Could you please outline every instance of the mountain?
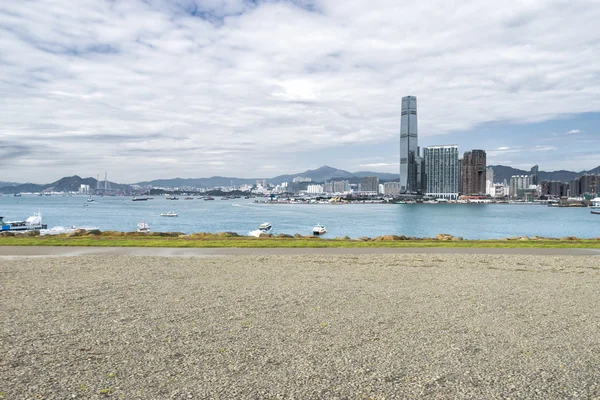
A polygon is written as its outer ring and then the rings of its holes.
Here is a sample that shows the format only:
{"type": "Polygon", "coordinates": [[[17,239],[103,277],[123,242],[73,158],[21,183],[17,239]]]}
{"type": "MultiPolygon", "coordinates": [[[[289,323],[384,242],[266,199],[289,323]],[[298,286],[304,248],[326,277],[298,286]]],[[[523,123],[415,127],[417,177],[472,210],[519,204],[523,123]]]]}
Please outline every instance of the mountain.
{"type": "Polygon", "coordinates": [[[0,188],[3,187],[10,186],[14,186],[19,185],[19,183],[11,182],[6,182],[0,181],[0,188]]]}
{"type": "MultiPolygon", "coordinates": [[[[376,176],[383,180],[390,180],[399,179],[397,174],[363,171],[353,173],[327,166],[325,166],[312,170],[308,170],[300,173],[280,175],[272,178],[267,178],[266,181],[276,185],[285,182],[291,182],[294,178],[299,177],[311,178],[312,182],[322,182],[333,179],[344,179],[360,181],[360,178],[364,176],[376,176]]],[[[134,185],[170,188],[196,187],[209,188],[224,186],[230,186],[234,185],[238,187],[245,184],[253,186],[259,178],[243,179],[243,178],[214,176],[209,178],[184,178],[162,179],[139,182],[134,185]]]]}
{"type": "MultiPolygon", "coordinates": [[[[588,171],[575,172],[565,170],[551,171],[538,171],[538,181],[541,182],[545,180],[551,180],[569,182],[575,178],[584,174],[600,174],[600,166],[588,171]]],[[[527,170],[516,169],[508,166],[496,165],[498,166],[488,166],[494,170],[494,181],[497,182],[510,181],[510,177],[514,175],[529,175],[531,171],[527,170]]]]}
{"type": "Polygon", "coordinates": [[[234,185],[238,187],[245,184],[252,185],[256,183],[256,179],[248,179],[229,177],[214,176],[209,178],[185,178],[161,179],[149,181],[139,182],[134,185],[170,188],[199,187],[206,188],[210,188],[222,186],[230,186],[234,185]]]}
{"type": "MultiPolygon", "coordinates": [[[[18,193],[22,192],[29,193],[41,192],[42,191],[70,192],[78,191],[82,184],[90,186],[90,189],[95,189],[97,186],[97,180],[93,178],[82,178],[76,175],[69,177],[64,177],[52,183],[42,185],[29,183],[23,184],[19,184],[15,186],[10,186],[0,187],[0,192],[5,193],[18,193]]],[[[125,190],[129,189],[128,185],[117,184],[113,182],[109,182],[109,187],[112,189],[125,190]]],[[[101,181],[99,186],[104,187],[104,182],[101,181]]]]}
{"type": "Polygon", "coordinates": [[[323,166],[319,168],[314,170],[308,170],[304,172],[296,174],[279,175],[273,178],[266,180],[270,183],[277,184],[284,182],[291,182],[294,178],[298,177],[311,178],[313,182],[324,182],[324,181],[338,178],[345,179],[355,177],[356,175],[347,171],[338,169],[331,167],[327,166],[323,166]]]}

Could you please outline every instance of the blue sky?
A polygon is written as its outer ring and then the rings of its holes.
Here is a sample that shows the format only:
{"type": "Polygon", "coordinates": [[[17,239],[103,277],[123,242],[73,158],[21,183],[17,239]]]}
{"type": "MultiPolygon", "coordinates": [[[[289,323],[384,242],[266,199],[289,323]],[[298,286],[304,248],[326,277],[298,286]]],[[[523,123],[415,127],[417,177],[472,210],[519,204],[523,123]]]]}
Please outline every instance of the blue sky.
{"type": "Polygon", "coordinates": [[[458,144],[462,152],[476,147],[488,151],[488,163],[528,168],[536,162],[542,170],[594,168],[599,165],[600,77],[600,8],[595,0],[464,1],[459,3],[433,0],[412,3],[408,19],[406,6],[395,0],[255,0],[123,0],[119,1],[83,0],[29,0],[26,7],[19,0],[0,3],[0,152],[2,181],[48,182],[66,175],[94,176],[105,171],[118,182],[133,182],[156,178],[213,176],[263,177],[298,172],[326,164],[351,171],[366,170],[397,172],[400,97],[411,94],[418,97],[420,145],[458,144]]]}

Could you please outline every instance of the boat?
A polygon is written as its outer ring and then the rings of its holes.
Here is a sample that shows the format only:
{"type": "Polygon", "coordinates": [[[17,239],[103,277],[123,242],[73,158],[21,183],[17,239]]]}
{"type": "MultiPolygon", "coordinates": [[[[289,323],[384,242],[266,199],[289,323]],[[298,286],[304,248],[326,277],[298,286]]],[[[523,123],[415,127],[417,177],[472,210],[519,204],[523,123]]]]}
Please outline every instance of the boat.
{"type": "Polygon", "coordinates": [[[87,202],[95,202],[95,200],[91,198],[93,197],[89,196],[87,200],[87,202]]]}
{"type": "Polygon", "coordinates": [[[600,210],[591,210],[590,212],[593,214],[597,214],[600,215],[600,210]]]}
{"type": "Polygon", "coordinates": [[[195,198],[191,197],[185,197],[184,200],[192,200],[195,198]]]}
{"type": "Polygon", "coordinates": [[[159,215],[162,217],[178,217],[178,214],[172,211],[168,211],[170,212],[162,213],[159,215]]]}
{"type": "Polygon", "coordinates": [[[166,200],[179,200],[179,198],[175,196],[170,196],[172,197],[167,197],[166,200]]]}
{"type": "Polygon", "coordinates": [[[21,194],[19,193],[14,193],[14,195],[12,196],[17,197],[21,197],[21,194]]]}
{"type": "Polygon", "coordinates": [[[325,227],[319,223],[313,227],[313,235],[321,235],[326,233],[327,231],[325,227]]]}
{"type": "Polygon", "coordinates": [[[272,227],[272,226],[270,223],[266,222],[259,225],[258,230],[262,231],[260,232],[266,232],[264,233],[271,231],[272,227]]]}
{"type": "Polygon", "coordinates": [[[29,231],[34,230],[47,229],[47,225],[42,224],[42,216],[39,211],[32,216],[28,218],[24,221],[3,221],[3,217],[0,216],[0,231],[29,231]]]}
{"type": "Polygon", "coordinates": [[[590,207],[592,208],[596,208],[600,209],[600,197],[597,197],[593,199],[592,198],[590,207]]]}
{"type": "Polygon", "coordinates": [[[132,201],[146,201],[150,198],[146,197],[133,197],[132,201]]]}
{"type": "Polygon", "coordinates": [[[65,227],[61,226],[57,226],[49,229],[40,229],[40,236],[48,235],[69,234],[74,233],[80,231],[86,231],[99,230],[98,227],[75,226],[65,227]]]}
{"type": "Polygon", "coordinates": [[[137,224],[137,232],[145,233],[149,233],[150,232],[150,228],[148,224],[147,223],[142,221],[137,224]]]}
{"type": "Polygon", "coordinates": [[[205,201],[214,200],[214,198],[210,196],[204,198],[205,201]]]}

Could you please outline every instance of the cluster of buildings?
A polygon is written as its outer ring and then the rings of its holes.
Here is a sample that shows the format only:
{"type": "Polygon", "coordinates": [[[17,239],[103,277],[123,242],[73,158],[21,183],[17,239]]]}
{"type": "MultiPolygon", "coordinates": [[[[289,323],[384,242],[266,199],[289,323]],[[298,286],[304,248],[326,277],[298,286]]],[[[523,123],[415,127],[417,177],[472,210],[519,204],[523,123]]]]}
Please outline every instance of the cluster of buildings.
{"type": "Polygon", "coordinates": [[[402,99],[400,137],[400,169],[399,194],[406,195],[421,195],[452,200],[458,199],[460,195],[473,196],[486,196],[486,154],[484,150],[473,150],[465,152],[461,157],[457,145],[440,145],[424,147],[422,154],[418,145],[417,100],[415,96],[407,96],[402,99]]]}

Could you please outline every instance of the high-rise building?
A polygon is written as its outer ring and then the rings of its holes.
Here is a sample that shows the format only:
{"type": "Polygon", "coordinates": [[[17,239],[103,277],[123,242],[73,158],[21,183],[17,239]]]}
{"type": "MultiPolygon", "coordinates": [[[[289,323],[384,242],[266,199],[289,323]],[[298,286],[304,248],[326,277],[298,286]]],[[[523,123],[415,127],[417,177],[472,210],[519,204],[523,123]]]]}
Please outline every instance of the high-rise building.
{"type": "Polygon", "coordinates": [[[399,193],[399,182],[397,181],[393,181],[391,182],[387,182],[383,184],[384,188],[384,195],[389,196],[397,196],[399,193]]]}
{"type": "Polygon", "coordinates": [[[531,168],[530,173],[530,184],[533,185],[538,185],[538,177],[539,169],[538,165],[535,165],[531,168]]]}
{"type": "Polygon", "coordinates": [[[454,199],[458,198],[459,176],[459,169],[458,146],[454,145],[448,145],[444,146],[429,146],[424,149],[426,184],[425,194],[439,198],[454,199]]]}
{"type": "Polygon", "coordinates": [[[465,195],[471,195],[486,194],[486,154],[484,150],[473,150],[464,153],[461,165],[461,193],[465,195]]]}
{"type": "Polygon", "coordinates": [[[570,187],[570,195],[574,197],[578,197],[586,195],[594,196],[600,192],[600,175],[589,174],[585,174],[572,180],[570,187]]]}
{"type": "Polygon", "coordinates": [[[417,119],[417,101],[415,96],[407,96],[402,98],[401,115],[400,140],[400,189],[401,193],[420,193],[422,189],[418,187],[418,165],[417,160],[419,157],[417,119]]]}
{"type": "Polygon", "coordinates": [[[494,173],[493,168],[489,167],[490,168],[486,168],[486,194],[495,197],[494,182],[494,173]]]}
{"type": "Polygon", "coordinates": [[[361,186],[360,191],[363,192],[372,192],[377,193],[379,188],[379,179],[376,177],[369,177],[365,176],[367,177],[362,177],[361,182],[361,186]]]}
{"type": "Polygon", "coordinates": [[[529,175],[512,175],[510,181],[510,186],[509,195],[512,197],[519,197],[519,192],[521,189],[521,192],[529,187],[529,179],[530,179],[529,175]]]}

